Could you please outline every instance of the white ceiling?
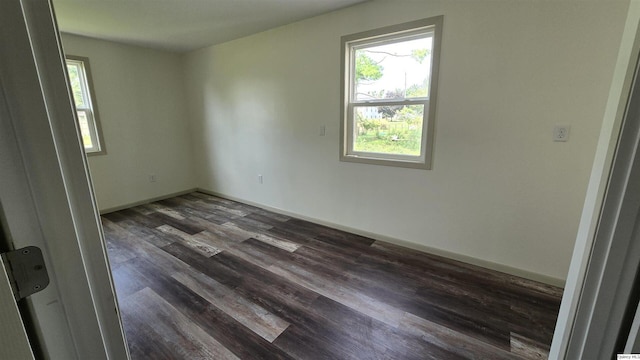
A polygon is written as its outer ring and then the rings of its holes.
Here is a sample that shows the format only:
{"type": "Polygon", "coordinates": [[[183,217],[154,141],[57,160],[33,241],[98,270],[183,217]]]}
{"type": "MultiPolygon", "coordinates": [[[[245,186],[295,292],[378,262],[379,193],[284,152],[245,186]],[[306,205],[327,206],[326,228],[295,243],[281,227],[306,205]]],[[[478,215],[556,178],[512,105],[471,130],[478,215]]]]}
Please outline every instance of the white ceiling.
{"type": "Polygon", "coordinates": [[[137,45],[179,52],[184,52],[231,40],[356,4],[368,0],[53,0],[54,7],[60,30],[64,32],[137,45]]]}

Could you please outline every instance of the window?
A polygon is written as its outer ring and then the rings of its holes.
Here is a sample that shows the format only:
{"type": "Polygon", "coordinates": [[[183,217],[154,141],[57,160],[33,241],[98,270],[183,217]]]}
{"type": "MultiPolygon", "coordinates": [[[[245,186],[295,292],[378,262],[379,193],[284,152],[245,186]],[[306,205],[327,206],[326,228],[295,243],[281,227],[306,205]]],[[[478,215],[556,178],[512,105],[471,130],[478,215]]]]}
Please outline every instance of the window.
{"type": "Polygon", "coordinates": [[[91,78],[89,62],[88,58],[72,56],[67,56],[66,61],[72,93],[76,108],[78,121],[85,150],[87,154],[102,154],[106,153],[104,143],[101,135],[101,131],[91,78]]]}
{"type": "Polygon", "coordinates": [[[433,145],[437,78],[443,17],[439,16],[342,37],[342,61],[341,160],[374,164],[427,169],[431,168],[433,145]]]}

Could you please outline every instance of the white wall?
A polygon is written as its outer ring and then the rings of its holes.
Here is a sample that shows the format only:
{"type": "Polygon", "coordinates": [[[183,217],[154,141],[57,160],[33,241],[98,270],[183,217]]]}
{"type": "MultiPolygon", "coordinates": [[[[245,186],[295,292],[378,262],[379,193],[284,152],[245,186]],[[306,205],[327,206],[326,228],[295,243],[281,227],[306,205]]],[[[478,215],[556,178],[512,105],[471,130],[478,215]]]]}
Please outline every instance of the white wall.
{"type": "Polygon", "coordinates": [[[181,56],[177,54],[71,35],[63,33],[63,44],[66,54],[89,57],[107,155],[89,156],[90,169],[100,210],[110,209],[190,189],[195,187],[192,156],[185,101],[181,56]],[[155,183],[148,182],[151,173],[158,175],[155,183]]]}
{"type": "Polygon", "coordinates": [[[186,56],[188,103],[196,161],[196,174],[198,187],[327,222],[475,259],[553,282],[565,280],[571,255],[629,1],[504,1],[374,1],[191,53],[186,56]],[[342,35],[441,14],[445,15],[433,170],[428,171],[339,162],[339,43],[342,35]],[[551,135],[554,124],[571,125],[570,142],[552,143],[551,135]],[[327,125],[326,137],[319,136],[319,126],[327,125]],[[259,173],[265,177],[262,185],[256,180],[259,173]]]}
{"type": "MultiPolygon", "coordinates": [[[[599,138],[575,245],[554,335],[549,358],[554,359],[565,358],[571,341],[572,356],[578,356],[577,352],[584,351],[587,331],[597,323],[594,300],[597,296],[592,292],[596,285],[585,282],[588,266],[595,266],[588,271],[594,272],[601,268],[605,262],[601,258],[614,256],[612,252],[605,254],[594,252],[594,245],[605,237],[596,238],[598,226],[601,220],[601,210],[609,182],[611,168],[618,144],[621,128],[635,73],[637,59],[640,52],[640,36],[638,30],[640,22],[640,1],[634,0],[630,3],[625,25],[599,138]],[[585,310],[583,314],[578,306],[585,310]]],[[[604,279],[599,279],[598,291],[618,296],[618,283],[604,283],[604,279]]],[[[603,214],[605,220],[608,214],[603,214]]]]}

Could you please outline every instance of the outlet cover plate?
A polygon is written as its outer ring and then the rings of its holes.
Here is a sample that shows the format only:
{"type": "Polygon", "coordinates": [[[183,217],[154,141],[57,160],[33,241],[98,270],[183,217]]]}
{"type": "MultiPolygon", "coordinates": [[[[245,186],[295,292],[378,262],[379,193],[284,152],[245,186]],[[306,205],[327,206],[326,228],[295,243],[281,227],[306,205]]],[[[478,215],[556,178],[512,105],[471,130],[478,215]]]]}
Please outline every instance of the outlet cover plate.
{"type": "Polygon", "coordinates": [[[556,125],[553,130],[553,141],[558,142],[564,142],[568,141],[569,137],[570,130],[570,126],[566,125],[556,125]]]}

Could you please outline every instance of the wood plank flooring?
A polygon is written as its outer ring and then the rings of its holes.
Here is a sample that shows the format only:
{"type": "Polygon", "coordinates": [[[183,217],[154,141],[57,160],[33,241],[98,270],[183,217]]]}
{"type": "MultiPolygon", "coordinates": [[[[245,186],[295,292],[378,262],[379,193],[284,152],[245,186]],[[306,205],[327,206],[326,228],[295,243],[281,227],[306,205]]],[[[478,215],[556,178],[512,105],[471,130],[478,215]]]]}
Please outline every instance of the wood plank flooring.
{"type": "Polygon", "coordinates": [[[547,358],[562,293],[561,289],[397,246],[266,211],[258,208],[200,193],[194,193],[104,215],[102,220],[124,327],[133,359],[501,359],[538,359],[547,358]]]}

